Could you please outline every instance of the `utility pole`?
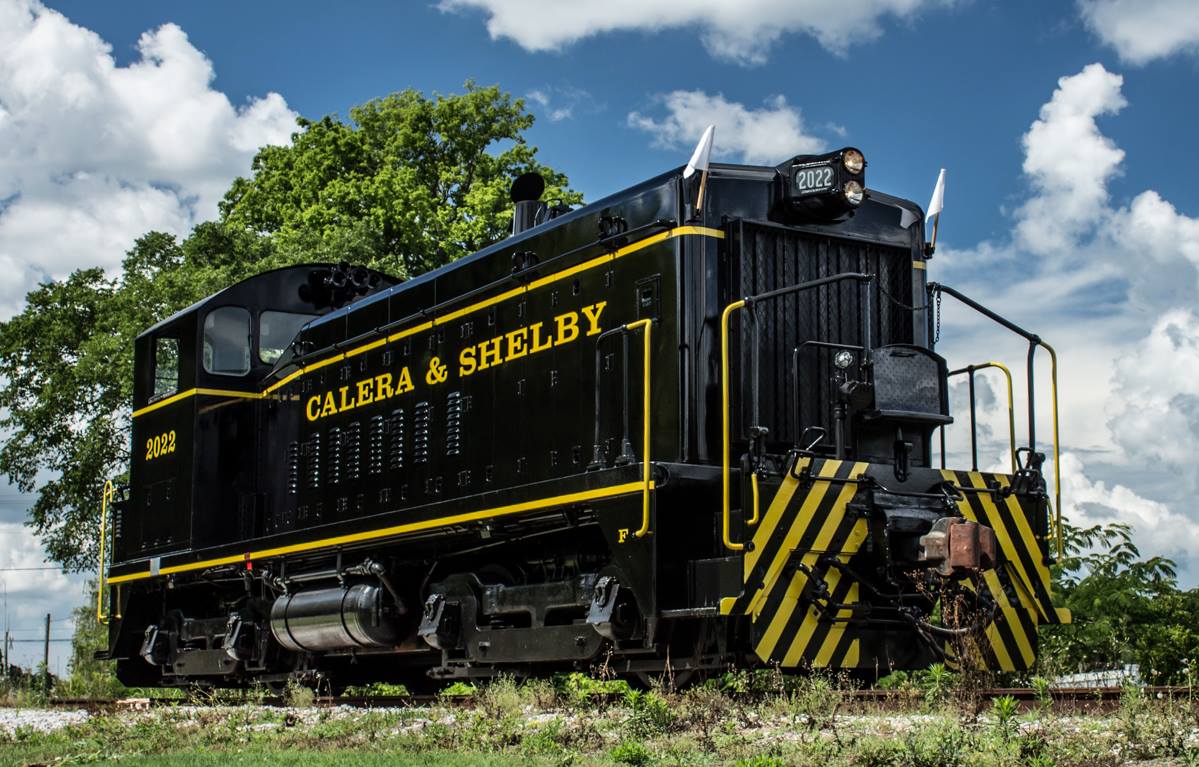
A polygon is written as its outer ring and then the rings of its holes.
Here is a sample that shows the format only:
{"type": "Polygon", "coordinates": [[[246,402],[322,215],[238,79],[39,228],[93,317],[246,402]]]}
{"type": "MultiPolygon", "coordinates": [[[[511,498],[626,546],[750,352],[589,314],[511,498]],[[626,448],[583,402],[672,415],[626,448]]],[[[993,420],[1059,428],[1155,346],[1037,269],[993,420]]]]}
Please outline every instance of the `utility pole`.
{"type": "Polygon", "coordinates": [[[50,675],[48,662],[49,660],[50,636],[51,622],[51,614],[47,612],[45,623],[44,656],[44,693],[49,696],[50,688],[50,675]]]}

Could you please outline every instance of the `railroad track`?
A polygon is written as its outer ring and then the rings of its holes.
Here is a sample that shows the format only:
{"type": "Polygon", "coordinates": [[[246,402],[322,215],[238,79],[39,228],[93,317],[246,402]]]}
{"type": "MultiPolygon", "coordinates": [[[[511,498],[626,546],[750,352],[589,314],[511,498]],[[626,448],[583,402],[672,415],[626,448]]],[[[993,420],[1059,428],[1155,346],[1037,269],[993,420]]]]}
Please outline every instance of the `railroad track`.
{"type": "MultiPolygon", "coordinates": [[[[283,696],[268,696],[260,698],[212,699],[201,695],[181,698],[160,697],[116,699],[84,698],[56,698],[49,701],[50,707],[107,710],[136,710],[180,706],[231,706],[254,705],[270,707],[286,707],[291,704],[283,696]]],[[[404,708],[440,705],[470,708],[477,704],[477,698],[469,696],[413,695],[374,695],[362,696],[314,697],[311,707],[404,708]]],[[[1118,705],[1126,691],[1118,686],[1092,688],[1051,688],[1047,694],[1047,703],[1057,710],[1103,711],[1111,709],[1118,705]]],[[[875,704],[884,708],[918,705],[925,693],[915,690],[858,689],[842,692],[847,704],[875,704]]],[[[1041,693],[1032,688],[1009,687],[981,689],[972,695],[962,697],[984,703],[1006,696],[1013,698],[1025,709],[1041,705],[1041,693]]],[[[1147,686],[1138,689],[1147,697],[1153,699],[1179,699],[1197,696],[1194,688],[1179,686],[1147,686]]],[[[595,703],[612,703],[621,700],[620,694],[593,695],[595,703]]]]}

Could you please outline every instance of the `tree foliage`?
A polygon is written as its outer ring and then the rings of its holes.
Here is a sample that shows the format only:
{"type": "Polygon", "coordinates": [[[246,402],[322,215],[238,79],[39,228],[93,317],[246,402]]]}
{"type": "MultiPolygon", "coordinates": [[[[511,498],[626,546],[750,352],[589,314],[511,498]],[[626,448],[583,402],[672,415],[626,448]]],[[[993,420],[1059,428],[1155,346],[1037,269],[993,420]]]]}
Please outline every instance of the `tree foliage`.
{"type": "Polygon", "coordinates": [[[154,323],[233,282],[266,269],[300,263],[349,260],[405,278],[456,259],[505,236],[512,210],[506,193],[512,177],[537,170],[547,179],[546,199],[574,204],[581,201],[562,174],[539,164],[522,135],[534,122],[522,103],[497,89],[467,83],[464,94],[425,96],[410,89],[352,108],[349,122],[331,116],[315,121],[301,120],[289,147],[264,147],[254,159],[250,176],[235,180],[221,203],[218,220],[199,224],[184,240],[150,231],[132,244],[118,274],[108,276],[99,268],[80,269],[61,281],[42,284],[27,296],[25,310],[0,326],[0,425],[7,438],[0,450],[0,472],[25,492],[37,492],[28,523],[42,539],[52,560],[77,569],[91,568],[100,490],[104,477],[118,478],[126,471],[130,437],[133,338],[154,323]]]}
{"type": "Polygon", "coordinates": [[[578,194],[568,190],[566,177],[536,162],[535,151],[521,136],[534,122],[521,103],[494,87],[480,88],[468,83],[464,95],[427,99],[411,89],[351,109],[352,125],[328,116],[318,121],[300,121],[304,130],[295,136],[292,147],[265,147],[253,161],[253,177],[236,180],[220,206],[224,222],[245,231],[270,234],[283,257],[290,262],[303,255],[335,260],[348,258],[405,278],[457,259],[502,238],[510,227],[511,213],[508,191],[511,180],[522,172],[537,171],[547,180],[546,198],[572,204],[582,201],[578,194]],[[488,151],[498,141],[503,151],[488,151]]]}
{"type": "Polygon", "coordinates": [[[1194,619],[1199,613],[1199,589],[1181,590],[1177,582],[1174,561],[1160,557],[1143,558],[1132,540],[1132,530],[1126,525],[1116,523],[1085,528],[1066,527],[1067,556],[1059,564],[1054,575],[1057,595],[1073,613],[1073,625],[1042,628],[1042,662],[1063,673],[1111,669],[1138,663],[1142,677],[1155,682],[1180,682],[1199,656],[1199,628],[1194,619]]]}

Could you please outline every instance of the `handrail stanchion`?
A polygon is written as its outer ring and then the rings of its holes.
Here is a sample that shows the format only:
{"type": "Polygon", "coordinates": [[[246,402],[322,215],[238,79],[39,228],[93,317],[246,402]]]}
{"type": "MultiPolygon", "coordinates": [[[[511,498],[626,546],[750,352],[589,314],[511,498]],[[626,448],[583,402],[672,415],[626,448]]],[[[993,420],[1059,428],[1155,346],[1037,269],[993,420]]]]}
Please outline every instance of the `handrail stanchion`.
{"type": "Polygon", "coordinates": [[[946,293],[1029,342],[1027,366],[1029,418],[1029,452],[1036,454],[1034,372],[1035,352],[1038,345],[1046,350],[1051,356],[1051,387],[1053,428],[1054,432],[1053,443],[1055,471],[1054,508],[1051,520],[1055,529],[1053,533],[1059,558],[1064,555],[1064,544],[1062,526],[1062,511],[1060,465],[1060,442],[1057,385],[1057,356],[1055,350],[1038,336],[1026,330],[954,289],[939,283],[931,282],[927,285],[930,297],[934,293],[946,293]]]}
{"type": "MultiPolygon", "coordinates": [[[[1009,432],[1009,454],[1013,473],[1017,470],[1015,425],[1014,414],[1014,398],[1013,379],[1010,369],[1002,363],[995,361],[989,361],[976,365],[971,365],[948,373],[947,378],[968,373],[973,379],[973,373],[983,369],[994,368],[999,370],[1005,375],[1009,432]]],[[[942,468],[946,468],[944,455],[945,443],[944,427],[941,427],[942,453],[942,468]]],[[[974,428],[974,421],[972,412],[972,431],[974,428]]],[[[975,437],[972,433],[972,442],[975,437]]]]}
{"type": "MultiPolygon", "coordinates": [[[[871,275],[864,273],[846,272],[765,292],[761,294],[740,299],[729,304],[722,311],[720,323],[721,359],[722,461],[722,540],[725,547],[733,552],[746,550],[746,544],[731,539],[731,434],[729,354],[729,321],[733,313],[753,303],[776,298],[781,296],[846,280],[869,282],[875,278],[871,275]]],[[[745,523],[759,521],[756,474],[751,474],[754,508],[753,517],[745,523]]],[[[869,335],[867,331],[867,354],[870,348],[869,335]]]]}
{"type": "Polygon", "coordinates": [[[623,329],[628,333],[640,328],[644,330],[643,345],[643,452],[642,456],[643,468],[643,498],[642,521],[640,528],[633,534],[640,539],[650,533],[650,519],[652,468],[650,455],[651,447],[651,419],[650,415],[651,397],[651,359],[652,319],[648,318],[626,324],[623,329]]]}
{"type": "Polygon", "coordinates": [[[728,342],[729,320],[733,312],[742,309],[747,302],[743,299],[727,305],[721,315],[721,368],[722,390],[722,432],[723,436],[722,469],[722,538],[725,548],[734,551],[742,551],[745,547],[743,543],[731,541],[731,503],[730,499],[731,481],[731,430],[729,400],[729,346],[728,342]]]}
{"type": "Polygon", "coordinates": [[[98,623],[103,625],[108,623],[109,617],[103,610],[106,580],[105,567],[105,562],[107,531],[107,513],[110,500],[115,496],[116,490],[111,480],[106,480],[102,493],[101,516],[99,534],[99,546],[96,613],[98,623]]]}
{"type": "MultiPolygon", "coordinates": [[[[627,335],[638,329],[644,329],[643,374],[643,495],[641,527],[633,534],[639,539],[649,534],[651,501],[650,494],[653,488],[651,456],[651,397],[652,319],[647,318],[612,328],[600,334],[596,340],[595,377],[596,382],[595,397],[595,440],[592,464],[593,468],[601,468],[604,463],[604,452],[601,440],[601,420],[600,411],[601,403],[600,382],[602,363],[601,344],[608,337],[619,334],[622,338],[623,348],[627,352],[627,335]]],[[[624,388],[622,392],[623,433],[622,438],[622,452],[628,444],[628,408],[627,375],[628,361],[626,352],[623,368],[624,388]]]]}
{"type": "Polygon", "coordinates": [[[1042,340],[1038,339],[1037,343],[1049,353],[1051,361],[1051,370],[1050,374],[1052,411],[1054,468],[1055,480],[1055,499],[1053,519],[1054,523],[1054,531],[1059,559],[1064,556],[1064,545],[1062,525],[1061,477],[1060,456],[1059,413],[1057,382],[1057,356],[1055,350],[1048,344],[1042,340]]]}

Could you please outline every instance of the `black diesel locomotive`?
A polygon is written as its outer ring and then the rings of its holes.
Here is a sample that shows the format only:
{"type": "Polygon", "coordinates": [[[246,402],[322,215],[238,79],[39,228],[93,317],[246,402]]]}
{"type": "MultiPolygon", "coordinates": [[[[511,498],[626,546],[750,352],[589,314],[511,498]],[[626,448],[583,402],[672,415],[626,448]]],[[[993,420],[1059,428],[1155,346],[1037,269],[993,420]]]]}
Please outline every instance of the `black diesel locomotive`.
{"type": "Polygon", "coordinates": [[[694,675],[735,666],[850,669],[873,674],[945,660],[1014,671],[1033,664],[1039,624],[1069,619],[1052,604],[1048,568],[1056,530],[1034,434],[1032,362],[1044,342],[950,289],[927,282],[923,214],[913,203],[865,188],[865,159],[852,148],[766,167],[722,164],[688,178],[677,169],[575,211],[540,202],[540,178],[517,179],[512,236],[465,259],[402,283],[365,269],[325,264],[276,269],[231,286],[149,329],[137,339],[130,486],[113,505],[111,555],[100,596],[120,679],[134,685],[279,683],[291,678],[325,678],[332,686],[395,679],[413,686],[445,678],[535,674],[600,665],[627,676],[694,675]],[[943,468],[948,389],[952,374],[933,349],[934,306],[948,292],[1029,341],[1029,443],[1012,449],[1010,474],[943,468]]]}

